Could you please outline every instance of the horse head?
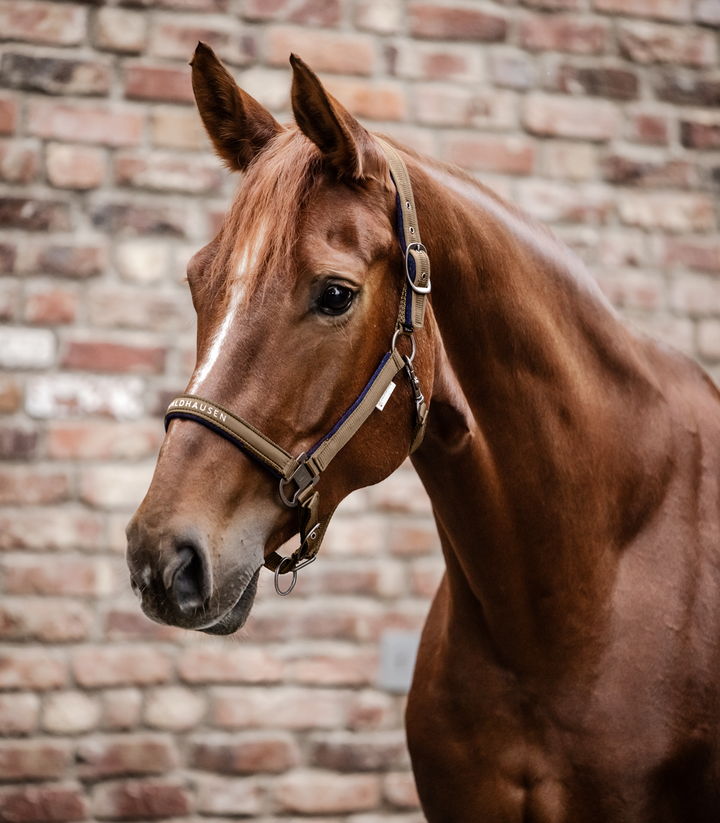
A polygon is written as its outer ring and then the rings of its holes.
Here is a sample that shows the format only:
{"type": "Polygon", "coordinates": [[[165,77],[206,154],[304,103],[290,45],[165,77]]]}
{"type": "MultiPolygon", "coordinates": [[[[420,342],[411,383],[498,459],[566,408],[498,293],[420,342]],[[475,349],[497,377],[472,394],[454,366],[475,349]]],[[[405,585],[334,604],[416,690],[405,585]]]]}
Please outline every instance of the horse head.
{"type": "MultiPolygon", "coordinates": [[[[128,560],[132,584],[146,614],[156,621],[217,634],[231,633],[244,624],[254,599],[260,569],[281,545],[303,527],[286,497],[294,494],[298,461],[279,479],[261,454],[239,450],[217,416],[238,415],[251,438],[254,432],[285,455],[309,455],[360,398],[388,349],[410,351],[410,342],[403,334],[396,349],[390,344],[398,325],[398,307],[407,289],[403,286],[405,266],[396,228],[396,189],[386,155],[377,140],[325,91],[318,77],[293,55],[292,105],[296,126],[283,127],[252,97],[240,90],[209,47],[199,44],[192,62],[192,83],[200,115],[216,151],[228,167],[244,177],[217,237],[190,260],[187,277],[197,317],[197,363],[184,399],[176,403],[148,493],[128,527],[128,560]]],[[[381,481],[400,465],[409,452],[416,424],[411,381],[401,380],[382,411],[366,412],[367,420],[337,454],[304,504],[323,532],[330,514],[350,491],[381,481]]],[[[417,332],[417,374],[427,392],[432,387],[433,355],[429,331],[417,332]]]]}

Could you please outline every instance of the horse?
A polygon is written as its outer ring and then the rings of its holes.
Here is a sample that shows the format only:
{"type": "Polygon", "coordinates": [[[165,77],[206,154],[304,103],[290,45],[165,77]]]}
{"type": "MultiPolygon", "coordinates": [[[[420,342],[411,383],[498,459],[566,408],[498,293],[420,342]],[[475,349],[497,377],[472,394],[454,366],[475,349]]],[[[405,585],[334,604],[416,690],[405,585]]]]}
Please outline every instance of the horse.
{"type": "Polygon", "coordinates": [[[720,562],[719,537],[720,397],[712,382],[692,360],[643,336],[618,316],[584,267],[550,232],[462,171],[370,133],[331,95],[301,58],[291,56],[293,126],[284,126],[237,85],[209,48],[200,43],[192,61],[193,87],[201,119],[220,159],[244,178],[217,237],[193,257],[186,272],[197,317],[198,360],[187,391],[168,409],[167,432],[148,493],[127,529],[131,584],[151,619],[212,634],[234,633],[248,618],[262,564],[274,570],[279,592],[316,553],[329,517],[346,494],[383,479],[410,457],[431,500],[447,568],[423,629],[406,715],[408,745],[422,807],[429,823],[622,823],[703,823],[720,817],[720,562]],[[281,557],[277,550],[300,530],[302,545],[291,557],[281,557]]]}

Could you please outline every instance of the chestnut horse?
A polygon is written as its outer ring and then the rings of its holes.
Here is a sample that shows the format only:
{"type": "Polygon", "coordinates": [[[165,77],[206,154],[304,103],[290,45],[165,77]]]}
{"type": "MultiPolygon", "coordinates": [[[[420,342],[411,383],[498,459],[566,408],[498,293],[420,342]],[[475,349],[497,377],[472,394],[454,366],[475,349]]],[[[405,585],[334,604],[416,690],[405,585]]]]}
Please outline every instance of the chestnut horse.
{"type": "MultiPolygon", "coordinates": [[[[249,615],[261,566],[299,529],[295,513],[281,499],[268,450],[287,498],[301,493],[303,545],[316,538],[340,500],[356,488],[379,482],[400,465],[419,438],[418,383],[430,408],[424,440],[411,459],[433,503],[447,568],[424,629],[407,711],[408,741],[423,810],[430,823],[514,822],[537,823],[720,821],[720,558],[719,535],[720,405],[714,384],[691,360],[644,337],[618,318],[578,259],[540,226],[459,170],[396,146],[414,191],[417,221],[432,264],[432,287],[423,324],[404,324],[397,308],[423,291],[406,279],[396,202],[403,200],[389,142],[379,142],[327,93],[306,64],[293,56],[292,106],[297,127],[284,127],[236,85],[209,48],[200,44],[193,60],[193,82],[200,115],[219,155],[245,178],[217,238],[192,258],[187,275],[198,318],[198,361],[185,399],[176,402],[151,488],[128,528],[128,564],[143,610],[157,621],[213,633],[235,632],[249,615]],[[305,463],[362,399],[391,347],[396,387],[382,411],[373,407],[324,471],[321,483],[305,463]],[[206,419],[177,413],[195,397],[206,419]],[[222,417],[241,427],[245,453],[222,417]]],[[[300,555],[283,562],[283,572],[296,566],[300,555]]]]}

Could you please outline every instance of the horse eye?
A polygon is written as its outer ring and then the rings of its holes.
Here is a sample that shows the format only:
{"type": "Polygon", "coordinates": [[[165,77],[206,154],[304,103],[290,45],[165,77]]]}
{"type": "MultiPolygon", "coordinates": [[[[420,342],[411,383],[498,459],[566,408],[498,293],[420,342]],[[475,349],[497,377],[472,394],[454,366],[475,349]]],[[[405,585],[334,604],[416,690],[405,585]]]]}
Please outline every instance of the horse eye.
{"type": "Polygon", "coordinates": [[[346,287],[335,285],[330,285],[324,292],[319,302],[320,309],[328,314],[336,315],[341,314],[348,310],[354,298],[354,292],[350,289],[346,287]]]}

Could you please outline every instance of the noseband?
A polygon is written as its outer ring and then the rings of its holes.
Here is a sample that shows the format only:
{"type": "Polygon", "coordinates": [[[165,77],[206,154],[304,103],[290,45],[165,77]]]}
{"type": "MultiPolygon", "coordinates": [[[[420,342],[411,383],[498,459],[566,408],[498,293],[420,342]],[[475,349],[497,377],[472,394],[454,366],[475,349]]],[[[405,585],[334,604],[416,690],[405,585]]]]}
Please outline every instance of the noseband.
{"type": "Polygon", "coordinates": [[[319,493],[314,489],[322,473],[340,450],[360,428],[376,408],[381,412],[395,387],[394,379],[403,368],[409,379],[415,404],[416,418],[410,449],[411,455],[423,440],[428,409],[413,367],[415,352],[414,331],[423,327],[427,294],[431,291],[429,257],[421,242],[410,179],[404,162],[395,149],[383,140],[376,138],[388,158],[392,178],[396,188],[396,205],[399,239],[405,261],[405,274],[397,322],[390,348],[358,398],[329,432],[310,449],[295,457],[230,410],[195,395],[181,394],[170,403],[165,416],[165,429],[173,419],[192,420],[206,426],[258,460],[279,479],[279,493],[284,505],[298,508],[301,545],[291,556],[282,557],[275,551],[265,559],[264,565],[275,573],[275,588],[279,595],[288,595],[296,585],[297,571],[315,560],[334,511],[319,518],[319,493]],[[411,355],[402,356],[395,346],[400,336],[409,336],[412,342],[411,355]],[[283,591],[279,584],[279,574],[293,573],[291,585],[283,591]]]}

